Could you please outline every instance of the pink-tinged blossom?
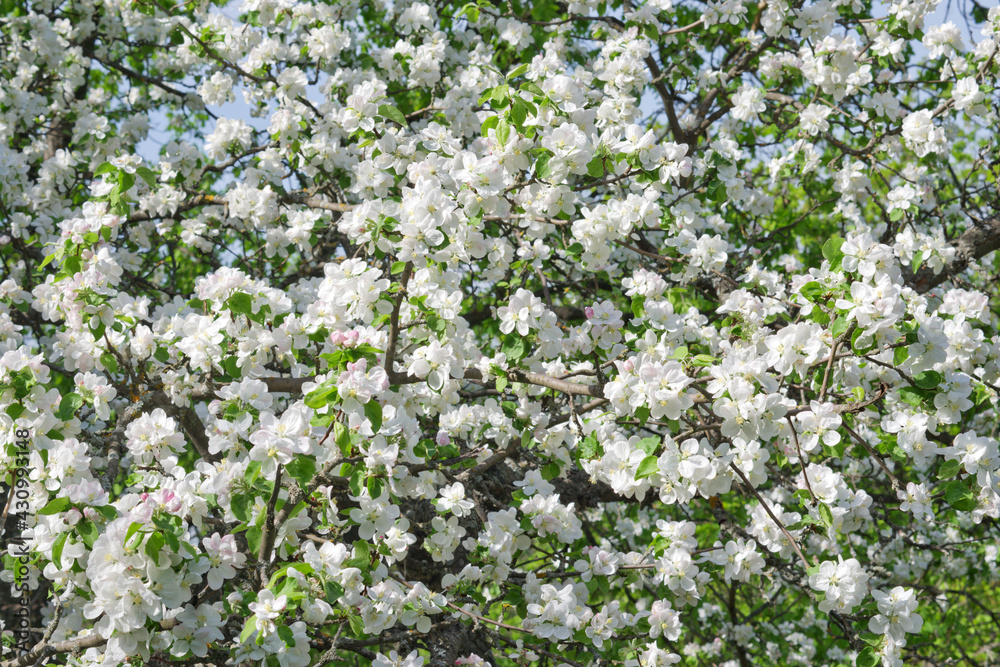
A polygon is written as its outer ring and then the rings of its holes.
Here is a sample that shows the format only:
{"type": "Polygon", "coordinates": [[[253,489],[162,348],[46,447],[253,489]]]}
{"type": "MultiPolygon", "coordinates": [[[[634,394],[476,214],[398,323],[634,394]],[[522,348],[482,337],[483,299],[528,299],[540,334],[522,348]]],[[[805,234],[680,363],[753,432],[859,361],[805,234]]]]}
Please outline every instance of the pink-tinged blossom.
{"type": "Polygon", "coordinates": [[[250,611],[254,613],[257,620],[257,628],[262,636],[266,636],[276,631],[275,619],[279,618],[287,603],[287,598],[284,594],[277,597],[269,589],[264,589],[258,592],[256,601],[248,605],[250,611]]]}
{"type": "Polygon", "coordinates": [[[348,412],[360,411],[363,405],[385,392],[389,385],[388,375],[383,367],[377,366],[369,370],[367,359],[363,358],[353,363],[348,363],[345,371],[340,374],[337,383],[338,393],[343,402],[343,409],[348,412]]]}
{"type": "Polygon", "coordinates": [[[215,591],[221,588],[225,580],[233,578],[236,574],[236,568],[241,568],[246,560],[246,556],[239,552],[233,535],[220,536],[219,533],[215,533],[202,543],[210,565],[207,576],[208,585],[215,591]]]}

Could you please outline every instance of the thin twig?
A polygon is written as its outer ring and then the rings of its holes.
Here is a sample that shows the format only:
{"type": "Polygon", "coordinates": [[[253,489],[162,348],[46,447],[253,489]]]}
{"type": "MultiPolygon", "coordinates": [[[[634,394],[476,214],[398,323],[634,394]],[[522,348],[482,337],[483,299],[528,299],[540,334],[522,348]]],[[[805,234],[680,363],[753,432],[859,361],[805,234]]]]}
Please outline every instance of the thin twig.
{"type": "Polygon", "coordinates": [[[794,538],[778,518],[777,518],[768,505],[751,484],[744,474],[734,463],[730,463],[730,466],[740,478],[748,489],[755,497],[782,532],[789,541],[806,569],[810,566],[794,538]]]}

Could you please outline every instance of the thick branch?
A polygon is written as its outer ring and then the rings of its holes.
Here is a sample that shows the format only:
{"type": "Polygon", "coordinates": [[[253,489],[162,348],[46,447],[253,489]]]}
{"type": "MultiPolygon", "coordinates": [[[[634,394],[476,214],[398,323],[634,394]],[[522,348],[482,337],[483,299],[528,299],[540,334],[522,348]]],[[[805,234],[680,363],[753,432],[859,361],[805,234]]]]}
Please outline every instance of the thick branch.
{"type": "Polygon", "coordinates": [[[399,315],[402,302],[405,298],[407,285],[412,274],[413,268],[413,262],[407,262],[403,270],[399,285],[399,291],[394,300],[390,320],[390,329],[388,342],[384,362],[384,368],[390,376],[394,375],[394,365],[396,349],[399,332],[399,315]]]}
{"type": "MultiPolygon", "coordinates": [[[[0,667],[29,667],[30,665],[41,664],[46,657],[58,654],[76,652],[104,645],[109,640],[96,633],[91,635],[49,644],[42,644],[38,645],[30,651],[16,658],[0,663],[0,667]]],[[[167,631],[179,623],[174,619],[167,619],[160,622],[160,628],[167,631]]]]}

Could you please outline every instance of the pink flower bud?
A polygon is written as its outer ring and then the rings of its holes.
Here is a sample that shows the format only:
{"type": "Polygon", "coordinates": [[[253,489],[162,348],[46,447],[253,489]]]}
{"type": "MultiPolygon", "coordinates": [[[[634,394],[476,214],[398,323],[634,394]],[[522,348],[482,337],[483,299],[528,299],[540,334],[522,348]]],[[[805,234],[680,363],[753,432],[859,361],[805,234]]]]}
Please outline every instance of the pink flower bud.
{"type": "Polygon", "coordinates": [[[587,319],[591,319],[594,315],[594,311],[593,307],[588,306],[584,308],[584,312],[587,319]]]}

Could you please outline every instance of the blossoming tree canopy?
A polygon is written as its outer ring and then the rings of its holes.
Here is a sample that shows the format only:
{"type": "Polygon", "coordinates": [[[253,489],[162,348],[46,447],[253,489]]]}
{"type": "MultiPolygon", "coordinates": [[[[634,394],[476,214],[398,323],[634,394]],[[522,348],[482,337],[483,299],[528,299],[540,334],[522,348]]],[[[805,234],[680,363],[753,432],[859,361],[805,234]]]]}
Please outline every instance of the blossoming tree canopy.
{"type": "Polygon", "coordinates": [[[0,656],[0,666],[42,664],[389,665],[820,665],[981,664],[995,654],[998,638],[1000,335],[997,125],[1000,9],[975,2],[820,0],[370,2],[362,0],[209,2],[4,0],[0,29],[0,424],[5,435],[6,545],[22,523],[27,556],[5,555],[4,609],[26,607],[28,638],[0,656]]]}

